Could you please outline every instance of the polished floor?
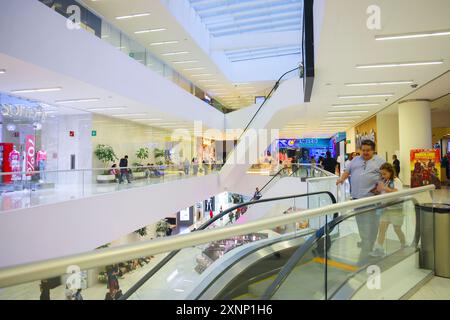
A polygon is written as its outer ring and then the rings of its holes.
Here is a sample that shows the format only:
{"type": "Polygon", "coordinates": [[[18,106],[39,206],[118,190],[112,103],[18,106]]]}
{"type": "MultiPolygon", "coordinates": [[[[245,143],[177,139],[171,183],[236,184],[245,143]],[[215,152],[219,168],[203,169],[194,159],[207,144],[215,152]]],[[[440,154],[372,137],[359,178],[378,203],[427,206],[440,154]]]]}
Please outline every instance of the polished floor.
{"type": "Polygon", "coordinates": [[[446,278],[437,277],[433,277],[433,278],[418,290],[409,300],[450,300],[450,279],[446,278]]]}

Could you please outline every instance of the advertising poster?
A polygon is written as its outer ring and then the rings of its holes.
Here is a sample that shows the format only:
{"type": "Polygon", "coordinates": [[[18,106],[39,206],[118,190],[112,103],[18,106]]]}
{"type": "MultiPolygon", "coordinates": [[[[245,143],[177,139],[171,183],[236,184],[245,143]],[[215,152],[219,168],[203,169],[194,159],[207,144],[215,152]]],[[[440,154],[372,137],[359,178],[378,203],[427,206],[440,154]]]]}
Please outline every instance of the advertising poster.
{"type": "Polygon", "coordinates": [[[29,176],[33,174],[31,172],[35,171],[35,156],[36,152],[35,141],[35,136],[33,135],[27,135],[26,138],[26,170],[27,174],[25,175],[29,176]]]}
{"type": "Polygon", "coordinates": [[[424,186],[434,184],[436,188],[440,188],[440,178],[441,168],[440,149],[415,149],[410,152],[411,188],[424,186]]]}

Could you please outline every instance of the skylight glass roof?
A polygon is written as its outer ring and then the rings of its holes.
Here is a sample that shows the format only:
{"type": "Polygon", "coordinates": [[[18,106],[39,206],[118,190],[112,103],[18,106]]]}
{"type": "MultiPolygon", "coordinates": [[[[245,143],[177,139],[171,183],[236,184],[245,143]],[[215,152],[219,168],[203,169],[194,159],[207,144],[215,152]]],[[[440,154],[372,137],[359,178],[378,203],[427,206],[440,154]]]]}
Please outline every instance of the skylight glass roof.
{"type": "Polygon", "coordinates": [[[201,18],[203,22],[214,37],[218,37],[257,32],[259,33],[281,31],[301,31],[302,25],[303,0],[189,0],[192,6],[201,18]]]}
{"type": "Polygon", "coordinates": [[[253,47],[243,48],[239,50],[225,50],[225,54],[231,62],[236,62],[250,60],[301,54],[301,39],[303,8],[303,0],[189,0],[193,8],[200,17],[208,30],[213,37],[218,38],[229,36],[237,36],[245,34],[259,33],[259,34],[279,32],[298,31],[298,40],[294,43],[282,46],[270,46],[270,38],[267,42],[268,46],[262,47],[253,47]]]}

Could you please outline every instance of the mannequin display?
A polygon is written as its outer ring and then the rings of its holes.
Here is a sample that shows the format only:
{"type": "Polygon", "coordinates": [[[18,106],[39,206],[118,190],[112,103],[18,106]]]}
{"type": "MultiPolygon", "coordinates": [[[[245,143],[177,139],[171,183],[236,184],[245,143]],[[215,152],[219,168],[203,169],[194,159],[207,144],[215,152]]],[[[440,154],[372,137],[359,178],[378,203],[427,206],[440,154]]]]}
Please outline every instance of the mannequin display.
{"type": "Polygon", "coordinates": [[[36,161],[38,165],[38,169],[40,172],[40,182],[43,182],[45,179],[45,172],[47,160],[47,152],[43,149],[45,149],[43,145],[41,148],[42,149],[38,151],[36,155],[36,161]]]}
{"type": "Polygon", "coordinates": [[[9,160],[12,172],[13,172],[12,176],[12,180],[13,182],[18,181],[21,179],[21,173],[20,155],[19,150],[18,152],[15,145],[14,145],[12,150],[9,155],[9,160]]]}

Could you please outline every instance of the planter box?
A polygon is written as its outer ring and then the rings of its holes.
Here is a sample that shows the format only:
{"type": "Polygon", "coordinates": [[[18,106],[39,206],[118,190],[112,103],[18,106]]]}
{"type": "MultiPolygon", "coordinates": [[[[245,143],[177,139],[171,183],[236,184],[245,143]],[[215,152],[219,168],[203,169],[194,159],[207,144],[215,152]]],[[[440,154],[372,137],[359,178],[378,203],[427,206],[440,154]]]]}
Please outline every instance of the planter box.
{"type": "Polygon", "coordinates": [[[145,174],[145,172],[133,172],[133,178],[136,179],[142,179],[146,177],[145,174]]]}
{"type": "Polygon", "coordinates": [[[97,175],[97,179],[96,177],[98,183],[115,183],[116,181],[116,179],[115,175],[97,175]]]}

